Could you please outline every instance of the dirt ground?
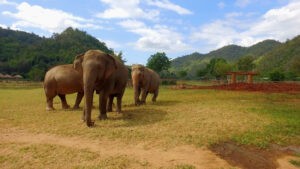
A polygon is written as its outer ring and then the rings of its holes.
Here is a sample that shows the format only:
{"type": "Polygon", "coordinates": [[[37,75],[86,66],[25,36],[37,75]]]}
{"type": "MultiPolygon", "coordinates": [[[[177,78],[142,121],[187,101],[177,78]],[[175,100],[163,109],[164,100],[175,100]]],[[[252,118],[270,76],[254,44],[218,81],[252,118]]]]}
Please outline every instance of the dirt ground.
{"type": "Polygon", "coordinates": [[[65,137],[54,135],[41,133],[37,134],[32,133],[19,129],[12,128],[8,129],[0,129],[0,143],[15,143],[38,144],[42,144],[57,145],[100,153],[105,156],[111,156],[126,155],[139,160],[147,161],[155,168],[166,168],[179,163],[189,164],[201,169],[229,168],[262,169],[271,169],[275,168],[284,169],[296,169],[296,167],[289,163],[289,160],[295,159],[295,157],[272,152],[259,151],[255,149],[243,148],[238,146],[233,143],[226,143],[213,146],[209,148],[199,148],[187,145],[169,149],[165,149],[161,147],[151,147],[147,146],[143,143],[132,145],[128,145],[117,141],[99,140],[89,140],[84,138],[74,137],[65,137]]]}
{"type": "Polygon", "coordinates": [[[170,87],[173,89],[208,89],[227,90],[246,91],[256,91],[270,93],[296,93],[300,92],[300,85],[299,83],[285,82],[277,82],[272,83],[268,82],[270,83],[255,83],[251,84],[245,83],[227,84],[208,86],[202,86],[192,85],[182,84],[170,87]]]}
{"type": "Polygon", "coordinates": [[[281,148],[278,146],[274,146],[268,149],[259,149],[255,147],[249,146],[244,146],[246,145],[240,146],[232,142],[226,142],[211,146],[210,149],[223,159],[225,159],[230,165],[237,166],[244,169],[274,169],[278,168],[283,169],[291,169],[297,167],[288,164],[291,159],[293,159],[292,155],[296,154],[300,152],[300,147],[289,147],[281,148]]]}

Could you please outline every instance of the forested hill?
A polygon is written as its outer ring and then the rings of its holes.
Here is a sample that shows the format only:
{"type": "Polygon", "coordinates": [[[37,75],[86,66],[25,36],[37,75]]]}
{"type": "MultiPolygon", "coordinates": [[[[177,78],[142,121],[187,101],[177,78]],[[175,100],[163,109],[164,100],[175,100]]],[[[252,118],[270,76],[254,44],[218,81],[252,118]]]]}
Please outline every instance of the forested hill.
{"type": "Polygon", "coordinates": [[[221,48],[217,50],[212,51],[207,54],[201,54],[197,52],[196,52],[192,54],[180,57],[173,59],[171,65],[172,65],[172,69],[189,69],[190,66],[195,66],[195,64],[200,66],[201,68],[201,64],[204,64],[208,62],[213,58],[222,58],[230,62],[235,62],[240,58],[244,56],[249,55],[254,56],[252,57],[257,58],[266,53],[271,51],[281,45],[281,43],[277,41],[271,40],[267,40],[260,42],[250,47],[243,47],[235,45],[229,45],[221,48]]]}
{"type": "Polygon", "coordinates": [[[273,50],[267,53],[266,53],[259,58],[258,58],[256,62],[257,66],[257,70],[263,73],[264,72],[276,71],[285,72],[289,74],[295,74],[299,76],[300,76],[300,36],[298,36],[293,39],[289,40],[273,50]]]}
{"type": "Polygon", "coordinates": [[[90,49],[99,49],[105,52],[109,53],[113,53],[113,49],[109,49],[106,44],[93,37],[85,32],[78,30],[79,29],[68,28],[60,34],[54,34],[49,38],[40,37],[32,33],[28,33],[21,31],[17,31],[6,29],[0,28],[0,73],[15,74],[20,74],[25,77],[35,80],[41,80],[43,77],[45,72],[51,67],[58,64],[72,63],[72,62],[77,54],[82,53],[90,49]]]}
{"type": "Polygon", "coordinates": [[[174,59],[171,63],[171,72],[178,74],[185,72],[187,73],[187,77],[192,78],[197,78],[197,72],[201,74],[201,71],[205,69],[212,59],[217,58],[225,59],[228,64],[230,64],[232,70],[237,70],[237,63],[244,58],[253,58],[254,68],[251,70],[257,71],[262,76],[267,76],[274,72],[279,72],[284,73],[287,79],[292,79],[295,77],[300,76],[300,35],[296,37],[283,43],[278,42],[273,40],[266,40],[249,47],[242,47],[235,45],[230,45],[211,52],[206,54],[195,53],[174,59]]]}

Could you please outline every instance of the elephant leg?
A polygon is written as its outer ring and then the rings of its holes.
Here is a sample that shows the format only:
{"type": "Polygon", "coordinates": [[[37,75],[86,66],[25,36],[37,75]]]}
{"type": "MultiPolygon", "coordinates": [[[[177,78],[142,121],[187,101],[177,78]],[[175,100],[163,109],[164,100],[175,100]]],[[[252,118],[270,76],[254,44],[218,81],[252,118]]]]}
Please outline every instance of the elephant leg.
{"type": "Polygon", "coordinates": [[[117,111],[118,113],[122,113],[121,107],[122,103],[122,100],[123,94],[121,94],[117,96],[117,111]]]}
{"type": "Polygon", "coordinates": [[[107,102],[107,96],[108,98],[107,93],[106,95],[103,91],[99,96],[99,106],[100,104],[99,108],[100,114],[98,118],[101,120],[106,120],[107,118],[106,110],[107,102]]]}
{"type": "Polygon", "coordinates": [[[107,112],[112,112],[113,99],[114,97],[115,96],[111,95],[110,94],[107,106],[107,112]]]}
{"type": "Polygon", "coordinates": [[[152,98],[152,102],[156,102],[156,99],[158,95],[158,88],[154,93],[153,97],[152,98]]]}
{"type": "Polygon", "coordinates": [[[140,103],[140,98],[141,92],[141,88],[138,88],[137,102],[139,105],[140,103]]]}
{"type": "Polygon", "coordinates": [[[134,88],[134,103],[136,106],[140,104],[140,99],[139,99],[141,92],[141,88],[136,86],[134,88]]]}
{"type": "Polygon", "coordinates": [[[85,119],[83,119],[86,123],[88,127],[92,127],[94,124],[94,123],[91,119],[91,113],[93,102],[93,95],[94,91],[92,87],[85,87],[84,94],[85,92],[85,106],[83,112],[83,118],[85,119]]]}
{"type": "Polygon", "coordinates": [[[67,104],[66,97],[64,94],[58,94],[58,96],[59,96],[61,100],[62,106],[63,109],[67,109],[71,107],[67,104]]]}
{"type": "Polygon", "coordinates": [[[78,92],[77,95],[75,104],[73,108],[74,109],[79,109],[79,105],[81,102],[84,95],[84,93],[82,92],[78,92]]]}
{"type": "Polygon", "coordinates": [[[141,99],[140,104],[146,104],[146,98],[148,94],[148,93],[145,88],[144,90],[143,88],[142,95],[141,99]]]}
{"type": "Polygon", "coordinates": [[[46,110],[48,111],[55,110],[53,106],[53,98],[56,96],[47,96],[47,103],[46,110]]]}
{"type": "Polygon", "coordinates": [[[83,110],[82,119],[83,122],[86,122],[86,117],[85,119],[86,115],[86,111],[84,106],[83,110]]]}

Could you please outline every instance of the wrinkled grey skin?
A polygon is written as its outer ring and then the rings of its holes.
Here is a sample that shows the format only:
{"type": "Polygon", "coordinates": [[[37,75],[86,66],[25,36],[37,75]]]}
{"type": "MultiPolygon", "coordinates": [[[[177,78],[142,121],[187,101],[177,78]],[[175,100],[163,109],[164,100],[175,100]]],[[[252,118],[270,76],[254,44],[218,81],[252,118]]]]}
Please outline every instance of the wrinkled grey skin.
{"type": "Polygon", "coordinates": [[[152,101],[153,102],[155,102],[159,92],[159,89],[160,79],[158,74],[152,70],[142,65],[133,65],[132,67],[132,71],[131,73],[134,91],[134,101],[135,105],[145,104],[146,102],[146,98],[149,92],[153,94],[152,101]],[[140,96],[141,94],[141,99],[139,98],[140,96]]]}
{"type": "Polygon", "coordinates": [[[107,110],[112,112],[112,106],[113,98],[117,96],[117,112],[121,113],[122,98],[125,90],[128,77],[128,69],[123,64],[118,61],[111,55],[105,53],[99,50],[89,50],[85,54],[76,57],[73,64],[75,69],[82,72],[83,78],[83,82],[85,97],[85,105],[82,119],[86,122],[87,126],[90,127],[94,125],[94,122],[91,121],[91,113],[93,98],[93,94],[95,90],[99,93],[99,110],[100,112],[99,119],[107,119],[107,110]]]}
{"type": "Polygon", "coordinates": [[[84,94],[83,95],[83,90],[82,77],[81,73],[77,71],[74,69],[72,64],[68,64],[66,65],[59,65],[54,67],[48,71],[46,73],[44,80],[44,89],[47,101],[46,111],[47,110],[54,110],[53,103],[53,98],[57,95],[60,97],[63,109],[67,109],[71,107],[67,104],[67,103],[65,95],[68,94],[76,93],[77,91],[77,96],[75,104],[73,108],[77,109],[78,108],[84,94]]]}

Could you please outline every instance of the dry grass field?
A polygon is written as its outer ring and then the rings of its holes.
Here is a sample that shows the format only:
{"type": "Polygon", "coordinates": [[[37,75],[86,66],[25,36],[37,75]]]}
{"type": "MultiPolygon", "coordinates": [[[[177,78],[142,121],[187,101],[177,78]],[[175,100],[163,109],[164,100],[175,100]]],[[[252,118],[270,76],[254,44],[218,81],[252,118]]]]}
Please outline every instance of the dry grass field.
{"type": "MultiPolygon", "coordinates": [[[[98,95],[93,96],[95,108],[92,112],[92,118],[95,122],[95,127],[89,129],[81,120],[82,110],[62,110],[59,98],[55,98],[54,103],[55,111],[45,111],[46,103],[44,93],[41,84],[25,86],[16,84],[8,84],[0,83],[0,168],[145,168],[187,169],[196,168],[238,168],[243,166],[235,165],[219,157],[209,147],[226,142],[233,142],[238,145],[250,146],[266,151],[275,145],[282,148],[293,146],[300,148],[300,94],[267,93],[213,90],[173,90],[166,86],[161,87],[157,103],[151,103],[148,95],[147,105],[135,107],[133,103],[133,88],[127,88],[123,100],[123,114],[108,112],[108,120],[102,121],[98,120],[98,95]]],[[[291,167],[296,167],[299,160],[298,154],[285,165],[291,167]]],[[[74,105],[76,94],[66,96],[70,105],[74,105]]]]}

